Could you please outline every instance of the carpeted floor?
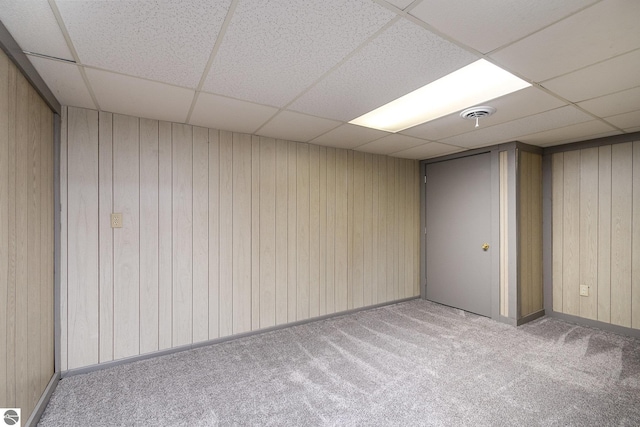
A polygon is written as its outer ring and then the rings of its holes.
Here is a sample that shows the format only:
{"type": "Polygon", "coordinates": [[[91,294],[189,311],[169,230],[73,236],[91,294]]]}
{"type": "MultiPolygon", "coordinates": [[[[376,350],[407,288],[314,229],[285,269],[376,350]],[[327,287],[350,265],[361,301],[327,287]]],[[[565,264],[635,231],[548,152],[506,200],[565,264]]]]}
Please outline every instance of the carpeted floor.
{"type": "Polygon", "coordinates": [[[640,426],[640,340],[566,323],[557,319],[543,318],[516,329],[463,311],[420,300],[412,301],[147,360],[61,380],[43,416],[39,426],[203,426],[222,425],[345,426],[362,425],[522,426],[551,425],[596,426],[640,426]]]}

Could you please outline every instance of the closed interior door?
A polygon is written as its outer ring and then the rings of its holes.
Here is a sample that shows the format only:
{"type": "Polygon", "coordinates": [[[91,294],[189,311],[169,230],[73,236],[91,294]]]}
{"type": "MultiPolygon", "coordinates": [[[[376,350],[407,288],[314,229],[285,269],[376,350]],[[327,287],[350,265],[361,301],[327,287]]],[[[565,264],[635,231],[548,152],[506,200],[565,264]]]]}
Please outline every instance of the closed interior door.
{"type": "Polygon", "coordinates": [[[494,248],[482,246],[489,243],[491,234],[491,160],[490,153],[476,155],[427,165],[426,204],[426,264],[427,268],[426,299],[485,316],[491,317],[491,258],[490,253],[494,248]]]}

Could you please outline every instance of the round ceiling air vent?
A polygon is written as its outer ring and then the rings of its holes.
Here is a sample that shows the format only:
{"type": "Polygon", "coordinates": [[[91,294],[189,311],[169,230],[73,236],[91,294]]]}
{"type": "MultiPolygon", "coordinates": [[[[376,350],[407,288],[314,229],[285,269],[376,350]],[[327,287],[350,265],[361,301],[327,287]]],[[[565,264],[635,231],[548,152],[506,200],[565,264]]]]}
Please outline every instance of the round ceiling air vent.
{"type": "Polygon", "coordinates": [[[479,126],[478,121],[481,118],[487,117],[495,113],[496,109],[492,107],[488,106],[476,106],[478,107],[473,107],[465,109],[459,114],[462,118],[470,120],[475,120],[476,122],[475,128],[479,126]]]}

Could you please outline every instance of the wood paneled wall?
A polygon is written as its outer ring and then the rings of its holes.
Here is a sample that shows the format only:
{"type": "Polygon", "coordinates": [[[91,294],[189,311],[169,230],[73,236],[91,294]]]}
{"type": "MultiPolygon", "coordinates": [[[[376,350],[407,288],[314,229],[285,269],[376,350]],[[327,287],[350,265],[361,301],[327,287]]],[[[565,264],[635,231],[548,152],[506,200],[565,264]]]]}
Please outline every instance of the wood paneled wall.
{"type": "Polygon", "coordinates": [[[640,142],[628,142],[554,154],[552,159],[553,259],[553,310],[559,312],[632,328],[640,329],[640,214],[640,142]],[[580,296],[580,285],[589,286],[589,296],[580,296]]]}
{"type": "Polygon", "coordinates": [[[62,370],[72,369],[371,305],[419,295],[419,162],[369,154],[80,109],[69,107],[63,118],[62,165],[63,232],[62,251],[62,370]],[[110,213],[123,213],[123,228],[110,228],[110,213]]]}
{"type": "Polygon", "coordinates": [[[0,407],[19,407],[26,421],[54,373],[54,200],[54,150],[53,113],[6,55],[0,51],[0,407]]]}
{"type": "Polygon", "coordinates": [[[543,309],[542,251],[542,155],[519,150],[519,211],[518,215],[519,227],[518,239],[519,249],[519,274],[518,307],[519,318],[525,317],[543,309]]]}

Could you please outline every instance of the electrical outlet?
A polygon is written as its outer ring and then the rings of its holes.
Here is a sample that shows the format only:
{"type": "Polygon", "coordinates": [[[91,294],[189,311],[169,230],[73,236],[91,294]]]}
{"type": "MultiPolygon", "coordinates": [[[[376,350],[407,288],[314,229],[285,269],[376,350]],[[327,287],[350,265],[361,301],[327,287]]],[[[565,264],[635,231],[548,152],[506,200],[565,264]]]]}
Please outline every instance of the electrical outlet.
{"type": "Polygon", "coordinates": [[[111,216],[111,227],[114,228],[122,228],[123,224],[122,215],[122,213],[112,213],[111,216]]]}
{"type": "Polygon", "coordinates": [[[589,296],[589,286],[587,285],[580,285],[580,296],[589,296]]]}

